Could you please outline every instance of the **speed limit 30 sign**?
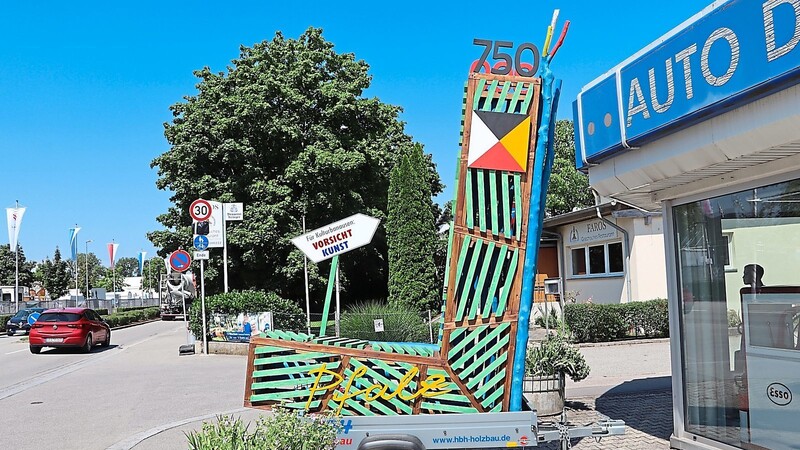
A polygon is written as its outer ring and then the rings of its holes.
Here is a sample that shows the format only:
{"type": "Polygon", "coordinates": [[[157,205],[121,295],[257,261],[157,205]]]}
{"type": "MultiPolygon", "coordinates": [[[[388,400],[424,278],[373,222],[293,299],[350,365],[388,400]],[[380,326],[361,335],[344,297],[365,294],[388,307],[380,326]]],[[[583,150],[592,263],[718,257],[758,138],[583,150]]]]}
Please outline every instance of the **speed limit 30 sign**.
{"type": "Polygon", "coordinates": [[[192,219],[199,222],[207,220],[211,217],[212,213],[212,208],[210,202],[206,200],[202,199],[197,199],[191,203],[189,210],[190,215],[192,219]]]}

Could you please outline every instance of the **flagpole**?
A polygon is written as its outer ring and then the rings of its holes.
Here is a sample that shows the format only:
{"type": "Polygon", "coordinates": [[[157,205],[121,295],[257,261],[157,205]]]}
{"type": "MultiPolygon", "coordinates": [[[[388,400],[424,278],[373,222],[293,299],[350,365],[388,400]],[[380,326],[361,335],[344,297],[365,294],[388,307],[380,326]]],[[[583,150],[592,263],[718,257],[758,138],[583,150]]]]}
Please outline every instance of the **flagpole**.
{"type": "MultiPolygon", "coordinates": [[[[15,290],[14,294],[16,311],[18,312],[19,310],[19,260],[18,256],[19,244],[17,239],[15,239],[15,290]]],[[[14,231],[15,237],[17,234],[18,221],[15,217],[14,224],[14,231]]],[[[19,205],[18,199],[16,202],[15,213],[16,214],[18,213],[19,205]]]]}
{"type": "Polygon", "coordinates": [[[78,227],[76,222],[75,228],[76,232],[74,238],[74,249],[75,249],[74,253],[75,257],[73,261],[73,266],[75,273],[75,307],[79,306],[78,305],[78,293],[79,289],[78,284],[78,260],[77,233],[78,227]]]}

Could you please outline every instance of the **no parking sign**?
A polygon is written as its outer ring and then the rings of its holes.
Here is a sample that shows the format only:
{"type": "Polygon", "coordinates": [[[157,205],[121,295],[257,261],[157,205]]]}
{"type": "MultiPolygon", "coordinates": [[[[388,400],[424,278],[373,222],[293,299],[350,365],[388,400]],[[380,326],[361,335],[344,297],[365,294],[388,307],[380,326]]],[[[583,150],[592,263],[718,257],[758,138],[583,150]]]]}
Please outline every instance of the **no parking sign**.
{"type": "Polygon", "coordinates": [[[169,257],[169,261],[170,267],[174,270],[179,272],[183,272],[187,270],[190,266],[191,262],[191,258],[188,252],[184,250],[175,250],[169,257]]]}

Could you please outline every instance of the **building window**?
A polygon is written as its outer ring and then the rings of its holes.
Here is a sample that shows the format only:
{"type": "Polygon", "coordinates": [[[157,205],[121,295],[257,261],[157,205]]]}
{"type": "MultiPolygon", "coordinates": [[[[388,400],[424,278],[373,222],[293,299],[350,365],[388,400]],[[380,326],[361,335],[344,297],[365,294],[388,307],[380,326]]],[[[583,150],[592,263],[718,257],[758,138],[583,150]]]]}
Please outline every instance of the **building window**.
{"type": "Polygon", "coordinates": [[[800,261],[800,179],[787,182],[765,186],[676,206],[672,209],[679,302],[675,307],[680,311],[681,355],[683,385],[684,425],[686,431],[740,448],[796,448],[800,438],[800,410],[787,407],[791,395],[800,393],[800,279],[797,274],[800,261]],[[740,328],[731,327],[731,317],[744,323],[740,328]]]}
{"type": "Polygon", "coordinates": [[[572,266],[572,276],[621,274],[624,271],[623,254],[621,242],[615,242],[575,248],[571,248],[572,266]]]}

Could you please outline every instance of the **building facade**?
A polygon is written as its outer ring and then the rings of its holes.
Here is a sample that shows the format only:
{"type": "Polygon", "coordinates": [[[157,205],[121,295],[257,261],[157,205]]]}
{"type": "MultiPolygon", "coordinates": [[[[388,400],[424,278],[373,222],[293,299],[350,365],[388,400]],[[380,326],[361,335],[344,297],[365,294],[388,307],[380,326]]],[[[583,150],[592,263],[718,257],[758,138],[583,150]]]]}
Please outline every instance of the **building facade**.
{"type": "Polygon", "coordinates": [[[645,209],[662,211],[671,335],[674,428],[670,445],[680,449],[800,449],[800,281],[800,68],[800,0],[733,0],[716,2],[583,88],[574,104],[578,167],[588,171],[591,186],[601,195],[645,209]]]}

